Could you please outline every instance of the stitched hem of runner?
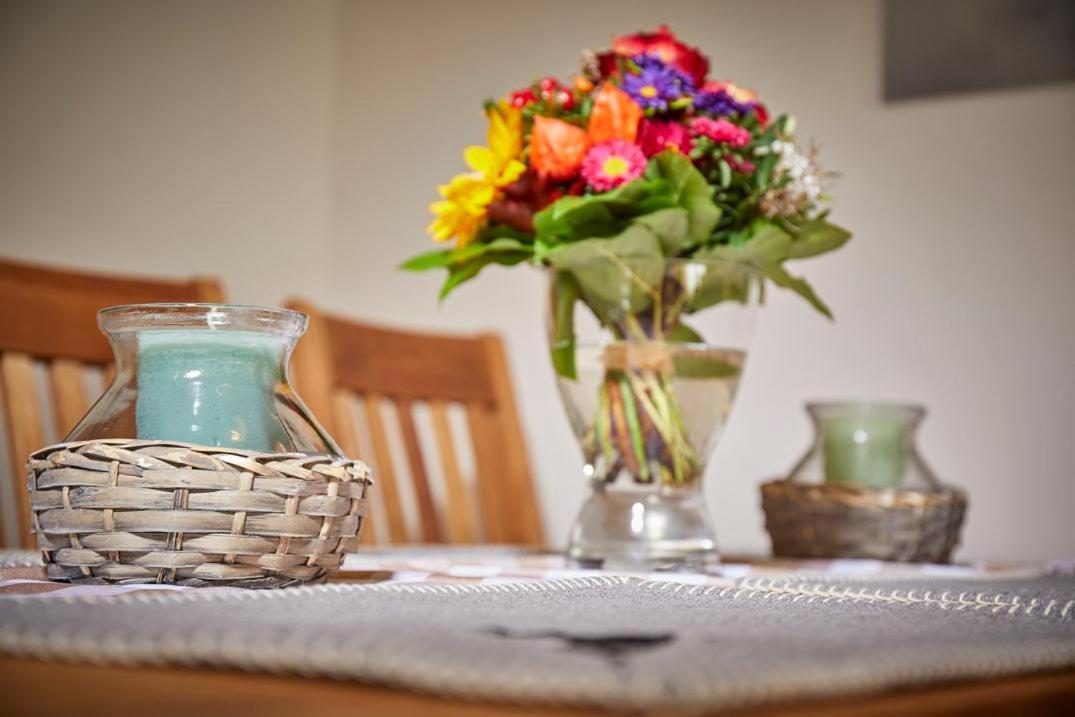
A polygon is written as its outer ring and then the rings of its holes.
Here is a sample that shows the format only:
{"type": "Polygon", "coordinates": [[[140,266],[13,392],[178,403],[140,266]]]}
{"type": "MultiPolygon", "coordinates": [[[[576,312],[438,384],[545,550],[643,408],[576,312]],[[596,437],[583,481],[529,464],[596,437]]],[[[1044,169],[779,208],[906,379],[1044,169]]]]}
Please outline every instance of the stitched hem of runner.
{"type": "MultiPolygon", "coordinates": [[[[280,590],[216,591],[209,589],[164,592],[148,591],[106,596],[82,595],[57,595],[49,600],[73,604],[98,602],[147,604],[225,600],[275,600],[307,594],[389,591],[412,594],[457,595],[489,593],[560,591],[599,586],[632,585],[666,592],[709,595],[735,599],[761,597],[783,600],[829,603],[854,602],[909,606],[922,606],[948,610],[979,610],[1041,618],[1057,617],[1063,620],[1075,619],[1075,598],[1056,598],[1045,601],[1036,598],[1025,600],[1017,595],[973,591],[889,590],[873,587],[795,581],[782,578],[742,578],[737,586],[698,585],[625,576],[610,575],[513,582],[473,584],[438,583],[434,584],[357,584],[341,583],[292,587],[280,590]]],[[[17,601],[40,599],[30,595],[4,598],[17,601]]]]}

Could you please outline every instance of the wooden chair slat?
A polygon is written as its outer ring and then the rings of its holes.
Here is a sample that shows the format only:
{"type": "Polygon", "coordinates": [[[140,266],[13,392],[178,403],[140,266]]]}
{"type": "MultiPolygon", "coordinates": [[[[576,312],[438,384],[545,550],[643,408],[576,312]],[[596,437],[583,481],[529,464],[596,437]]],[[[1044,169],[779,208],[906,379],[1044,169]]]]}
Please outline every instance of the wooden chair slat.
{"type": "Polygon", "coordinates": [[[86,394],[84,379],[85,367],[80,363],[70,359],[59,358],[52,361],[49,367],[49,382],[52,395],[53,415],[56,436],[61,438],[67,435],[85,414],[89,406],[86,394]]]}
{"type": "MultiPolygon", "coordinates": [[[[333,424],[337,429],[336,437],[341,447],[349,457],[361,455],[361,449],[359,441],[357,428],[354,418],[354,396],[348,392],[343,390],[333,392],[331,398],[333,424]]],[[[368,514],[365,519],[365,523],[359,537],[359,543],[370,545],[376,543],[375,534],[370,524],[372,516],[368,514]]]]}
{"type": "Polygon", "coordinates": [[[511,515],[512,519],[504,524],[506,542],[540,546],[544,544],[544,533],[540,512],[540,506],[534,483],[530,477],[527,451],[508,370],[508,361],[502,342],[495,336],[485,336],[480,339],[487,356],[486,365],[491,367],[490,374],[498,399],[493,410],[495,417],[494,422],[499,428],[494,432],[501,454],[497,479],[502,480],[500,510],[503,515],[511,515]]]}
{"type": "Polygon", "coordinates": [[[420,536],[423,543],[437,543],[443,541],[438,522],[436,510],[412,412],[413,406],[411,401],[404,399],[396,400],[397,413],[412,479],[420,524],[420,536]]]}
{"type": "Polygon", "coordinates": [[[384,507],[390,539],[395,543],[408,542],[407,529],[388,440],[381,409],[382,397],[375,393],[368,393],[362,396],[376,464],[376,479],[384,507]]]}
{"type": "Polygon", "coordinates": [[[477,527],[472,505],[465,487],[459,465],[452,437],[446,402],[437,400],[430,402],[430,414],[437,448],[443,468],[447,509],[447,529],[449,541],[453,543],[474,543],[477,538],[477,527]]]}
{"type": "Polygon", "coordinates": [[[30,510],[24,463],[26,456],[44,445],[44,435],[38,396],[35,387],[34,364],[30,356],[22,353],[8,352],[0,355],[0,380],[2,384],[8,430],[12,487],[16,502],[16,518],[21,547],[32,548],[34,544],[31,533],[30,510]]]}
{"type": "Polygon", "coordinates": [[[491,406],[477,401],[466,405],[467,419],[476,466],[479,506],[482,518],[483,536],[486,542],[502,543],[507,541],[507,532],[501,506],[504,502],[500,490],[503,484],[500,480],[501,475],[498,469],[502,458],[502,453],[499,447],[495,430],[498,422],[491,406]]]}

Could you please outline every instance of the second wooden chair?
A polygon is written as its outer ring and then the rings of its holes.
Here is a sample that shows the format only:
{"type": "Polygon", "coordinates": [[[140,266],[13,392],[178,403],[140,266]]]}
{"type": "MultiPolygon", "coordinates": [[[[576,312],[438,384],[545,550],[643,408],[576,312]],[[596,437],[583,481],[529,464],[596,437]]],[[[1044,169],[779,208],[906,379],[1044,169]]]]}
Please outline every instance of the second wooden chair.
{"type": "Polygon", "coordinates": [[[423,542],[543,544],[543,530],[502,342],[493,335],[465,337],[415,333],[372,326],[321,313],[307,301],[293,300],[287,305],[310,316],[309,330],[296,349],[292,373],[299,393],[348,455],[371,461],[375,469],[374,503],[379,501],[383,509],[363,533],[364,542],[371,540],[378,518],[386,520],[380,532],[392,543],[423,542]],[[460,409],[465,413],[476,476],[477,502],[470,496],[449,414],[460,409]],[[416,419],[419,409],[428,414],[442,478],[442,511],[431,485],[431,472],[416,419]],[[417,517],[417,535],[411,535],[405,515],[400,466],[410,475],[412,501],[417,517]],[[360,445],[356,416],[362,417],[369,445],[360,445]],[[399,436],[406,463],[393,455],[392,437],[399,436]],[[385,418],[395,412],[399,431],[392,430],[385,418]]]}

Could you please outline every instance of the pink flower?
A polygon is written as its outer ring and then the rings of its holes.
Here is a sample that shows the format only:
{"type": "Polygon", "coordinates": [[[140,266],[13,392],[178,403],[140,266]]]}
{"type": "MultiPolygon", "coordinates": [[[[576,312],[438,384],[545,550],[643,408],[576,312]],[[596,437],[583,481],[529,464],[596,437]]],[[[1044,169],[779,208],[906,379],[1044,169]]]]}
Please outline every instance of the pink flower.
{"type": "Polygon", "coordinates": [[[746,146],[751,141],[751,135],[749,131],[732,123],[725,119],[713,119],[705,117],[696,117],[690,121],[690,132],[696,136],[703,136],[717,143],[726,143],[732,147],[740,148],[746,146]]]}
{"type": "Polygon", "coordinates": [[[646,157],[637,145],[623,140],[611,140],[591,146],[582,162],[581,174],[590,188],[597,192],[604,192],[615,188],[640,176],[644,172],[646,165],[646,157]]]}
{"type": "Polygon", "coordinates": [[[677,150],[685,154],[689,153],[691,146],[691,139],[684,125],[677,122],[663,122],[643,119],[639,127],[638,142],[644,155],[650,157],[668,149],[677,150]]]}

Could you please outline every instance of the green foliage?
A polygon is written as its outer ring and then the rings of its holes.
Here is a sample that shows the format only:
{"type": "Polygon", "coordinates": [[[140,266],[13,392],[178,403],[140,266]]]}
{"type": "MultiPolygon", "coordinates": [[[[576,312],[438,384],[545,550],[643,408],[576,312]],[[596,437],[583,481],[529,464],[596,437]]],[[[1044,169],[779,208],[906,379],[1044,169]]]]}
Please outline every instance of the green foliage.
{"type": "MultiPolygon", "coordinates": [[[[553,267],[571,285],[558,293],[564,303],[555,307],[554,339],[561,348],[553,360],[563,375],[574,375],[574,335],[569,319],[576,301],[582,300],[604,324],[625,336],[654,330],[640,325],[638,316],[660,303],[666,258],[696,258],[708,265],[700,280],[689,288],[681,313],[689,314],[726,301],[746,303],[753,289],[763,292],[763,279],[795,292],[827,317],[832,314],[806,281],[787,272],[785,261],[808,258],[838,249],[850,239],[850,233],[827,221],[824,214],[809,220],[781,224],[756,214],[758,197],[770,184],[777,157],[774,153],[761,156],[753,176],[737,174],[719,153],[725,150],[699,142],[699,146],[714,157],[708,178],[686,155],[668,150],[653,157],[641,178],[603,194],[564,197],[535,214],[533,235],[503,226],[488,226],[469,246],[426,252],[407,261],[400,267],[409,271],[446,270],[448,275],[440,291],[441,299],[492,264],[510,266],[526,261],[553,267]]],[[[792,121],[782,115],[755,139],[758,147],[788,135],[792,121]]]]}
{"type": "Polygon", "coordinates": [[[661,180],[668,183],[674,203],[687,211],[689,222],[688,233],[688,246],[695,246],[701,244],[707,240],[720,219],[721,211],[713,201],[713,191],[703,175],[695,168],[690,159],[678,152],[662,152],[654,157],[647,168],[647,177],[652,181],[661,180]]]}
{"type": "MultiPolygon", "coordinates": [[[[790,257],[795,241],[792,235],[771,221],[763,219],[757,219],[751,229],[751,239],[739,246],[715,246],[701,251],[695,256],[703,259],[727,261],[730,267],[740,267],[741,281],[749,282],[749,271],[754,270],[781,287],[790,289],[802,297],[821,313],[832,319],[831,312],[805,280],[791,275],[782,264],[790,257]]],[[[699,304],[694,302],[694,311],[711,303],[699,304]]],[[[722,280],[716,288],[720,290],[727,289],[722,280]]],[[[705,299],[716,298],[718,302],[723,298],[706,294],[705,299]]],[[[730,275],[734,276],[737,271],[733,268],[729,268],[730,275]]],[[[720,277],[724,272],[711,272],[720,277]]],[[[729,281],[728,286],[735,284],[729,281]]]]}
{"type": "Polygon", "coordinates": [[[415,256],[400,266],[403,270],[414,271],[424,271],[436,268],[447,269],[448,275],[440,291],[439,297],[442,301],[458,286],[478,275],[482,269],[491,264],[511,266],[530,259],[534,253],[531,245],[509,236],[502,236],[483,243],[475,243],[464,247],[434,251],[415,256]]]}
{"type": "Polygon", "coordinates": [[[807,222],[798,227],[794,234],[794,239],[789,250],[789,259],[802,259],[830,252],[840,248],[851,238],[851,233],[840,227],[821,219],[816,219],[807,222]]]}
{"type": "Polygon", "coordinates": [[[660,178],[653,180],[638,180],[602,194],[564,197],[534,215],[535,239],[548,247],[590,238],[614,236],[623,228],[624,224],[635,217],[662,209],[676,206],[670,188],[660,178]]]}
{"type": "Polygon", "coordinates": [[[635,315],[649,308],[659,291],[664,276],[665,264],[661,241],[653,229],[643,223],[631,223],[617,236],[605,239],[587,239],[565,245],[548,254],[546,260],[556,271],[569,273],[578,284],[581,298],[606,325],[620,324],[628,315],[635,315]]]}

